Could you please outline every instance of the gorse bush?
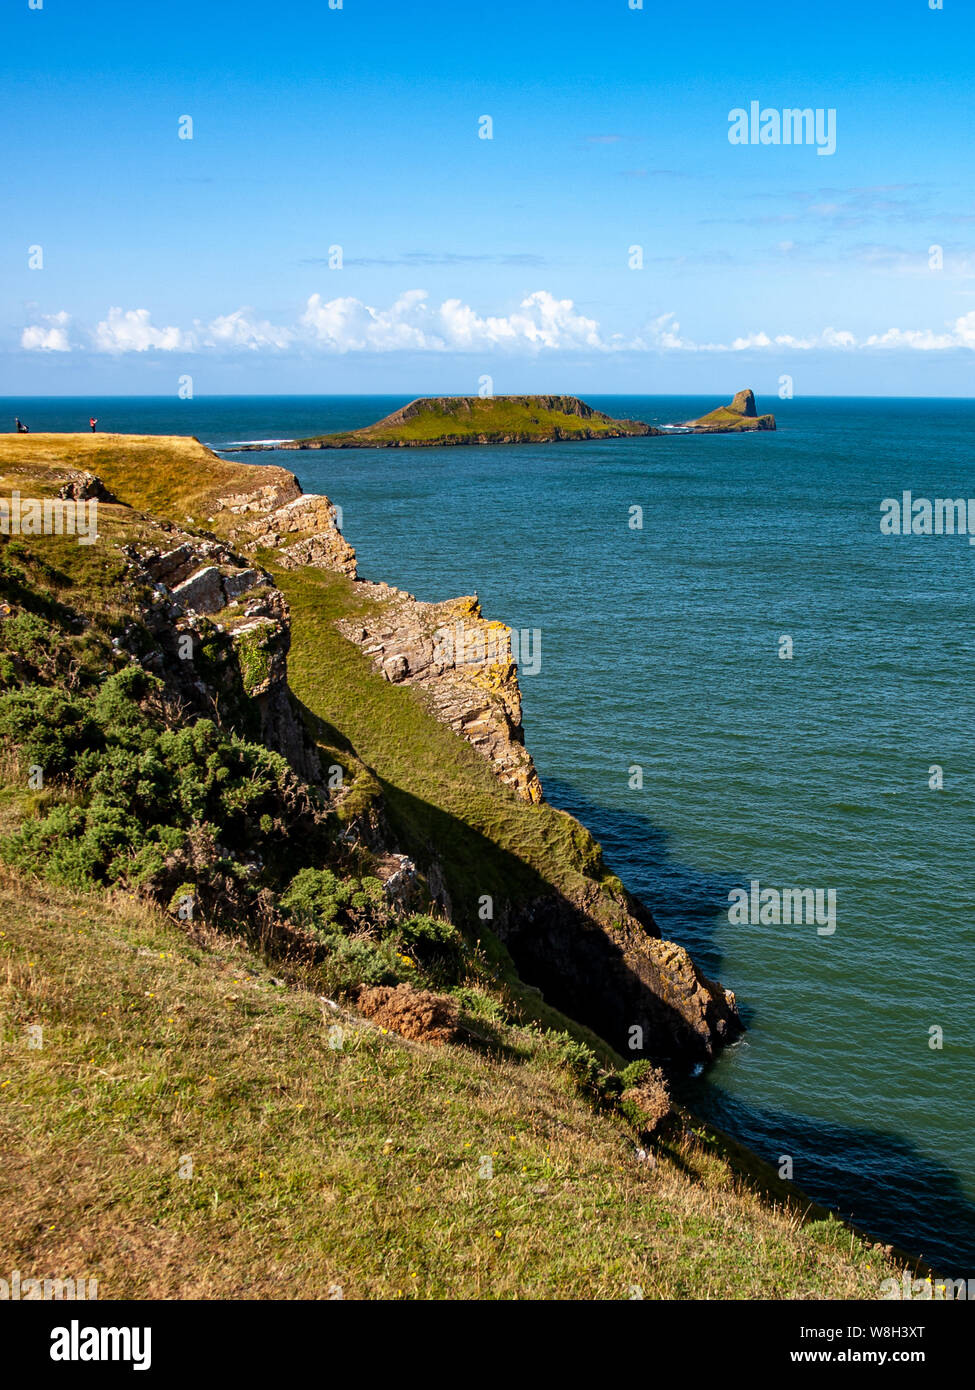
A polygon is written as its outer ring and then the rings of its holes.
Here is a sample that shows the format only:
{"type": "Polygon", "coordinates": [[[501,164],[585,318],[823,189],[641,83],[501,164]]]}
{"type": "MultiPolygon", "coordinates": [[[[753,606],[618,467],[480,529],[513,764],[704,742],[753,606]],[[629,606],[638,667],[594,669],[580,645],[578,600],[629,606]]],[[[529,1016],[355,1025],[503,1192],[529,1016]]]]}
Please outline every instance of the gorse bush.
{"type": "Polygon", "coordinates": [[[362,852],[349,848],[339,813],[298,777],[286,759],[249,735],[261,729],[258,711],[245,692],[266,676],[267,652],[253,652],[240,692],[233,685],[224,647],[208,632],[196,655],[202,685],[235,697],[219,704],[225,727],[206,717],[187,718],[161,679],[134,663],[115,670],[119,659],[108,638],[113,628],[81,618],[38,582],[42,572],[62,591],[64,577],[11,545],[0,546],[0,583],[13,602],[0,609],[0,743],[14,752],[23,776],[40,768],[44,785],[19,798],[19,828],[0,842],[0,861],[69,888],[116,886],[151,897],[183,920],[202,918],[318,963],[324,987],[340,995],[361,984],[384,985],[407,979],[453,984],[465,973],[465,942],[450,923],[422,913],[405,914],[391,905],[379,879],[354,869],[362,852]]]}
{"type": "Polygon", "coordinates": [[[204,718],[174,731],[146,713],[138,701],[161,687],[159,680],[136,667],[111,675],[93,695],[73,696],[58,688],[28,687],[0,696],[0,734],[17,747],[24,762],[42,767],[46,780],[58,779],[84,792],[84,804],[59,805],[24,826],[0,846],[5,861],[74,886],[113,883],[162,891],[190,831],[207,831],[216,847],[213,862],[236,879],[260,878],[266,863],[274,862],[261,881],[270,882],[300,854],[321,850],[327,837],[313,806],[285,759],[271,750],[224,732],[204,718]],[[308,837],[299,844],[289,844],[289,832],[302,822],[308,837]]]}
{"type": "Polygon", "coordinates": [[[317,936],[328,937],[383,918],[384,893],[381,882],[373,877],[341,879],[330,870],[310,868],[300,870],[280,899],[280,905],[294,922],[317,936]]]}

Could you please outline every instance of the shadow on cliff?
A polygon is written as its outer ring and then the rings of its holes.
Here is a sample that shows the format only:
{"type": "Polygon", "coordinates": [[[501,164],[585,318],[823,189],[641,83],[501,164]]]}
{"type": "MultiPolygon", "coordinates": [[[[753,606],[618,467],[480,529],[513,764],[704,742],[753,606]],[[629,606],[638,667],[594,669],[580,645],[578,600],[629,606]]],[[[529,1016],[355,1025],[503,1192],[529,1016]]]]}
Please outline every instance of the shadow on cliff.
{"type": "Polygon", "coordinates": [[[711,1053],[711,1044],[730,1025],[720,1016],[725,1004],[711,1001],[702,992],[684,1014],[664,997],[672,982],[653,957],[627,959],[619,944],[588,908],[605,901],[594,881],[573,900],[524,860],[455,816],[380,778],[387,818],[398,847],[407,850],[428,875],[432,890],[457,921],[475,933],[487,925],[507,949],[523,982],[540,990],[546,1003],[595,1032],[620,1054],[630,1058],[630,1030],[635,1024],[643,1029],[643,1054],[658,1060],[705,1061],[711,1053]],[[479,906],[486,895],[493,899],[494,917],[487,922],[479,920],[479,906]]]}
{"type": "MultiPolygon", "coordinates": [[[[700,970],[711,979],[721,980],[721,957],[714,935],[721,915],[727,912],[730,890],[747,881],[746,875],[710,873],[680,862],[671,854],[668,834],[641,813],[603,806],[566,781],[545,777],[543,786],[547,801],[581,820],[600,844],[607,867],[621,879],[628,891],[650,911],[662,936],[685,947],[700,970]]],[[[746,1001],[738,1000],[739,1010],[746,1028],[751,1018],[746,1001]]]]}

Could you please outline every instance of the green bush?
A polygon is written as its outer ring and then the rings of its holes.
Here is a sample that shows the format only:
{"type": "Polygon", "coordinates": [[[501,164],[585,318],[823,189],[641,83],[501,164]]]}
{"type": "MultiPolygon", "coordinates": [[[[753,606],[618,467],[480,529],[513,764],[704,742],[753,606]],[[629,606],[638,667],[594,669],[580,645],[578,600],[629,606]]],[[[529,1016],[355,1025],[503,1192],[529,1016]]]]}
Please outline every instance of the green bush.
{"type": "Polygon", "coordinates": [[[358,984],[377,985],[398,983],[400,977],[391,947],[384,943],[377,943],[360,937],[352,938],[333,936],[325,939],[326,943],[334,946],[325,959],[323,970],[328,987],[336,994],[345,994],[358,984]]]}
{"type": "Polygon", "coordinates": [[[623,1089],[628,1089],[639,1085],[648,1075],[656,1070],[651,1061],[640,1059],[628,1064],[620,1073],[623,1089]]]}
{"type": "MultiPolygon", "coordinates": [[[[48,783],[59,780],[85,795],[84,805],[55,806],[0,844],[0,856],[8,863],[73,884],[118,883],[147,890],[168,901],[167,874],[187,878],[185,858],[194,835],[205,830],[223,849],[207,852],[208,863],[196,864],[201,887],[217,871],[243,881],[248,875],[240,865],[255,858],[263,862],[265,885],[277,886],[282,876],[295,871],[295,859],[320,857],[328,843],[327,830],[284,758],[261,745],[249,743],[203,719],[175,730],[167,728],[139,702],[162,687],[158,679],[133,666],[109,677],[93,695],[70,695],[59,687],[27,686],[0,696],[0,731],[19,751],[22,761],[41,765],[48,783]],[[292,832],[302,819],[302,836],[292,832]]],[[[382,889],[357,882],[345,894],[353,908],[368,902],[382,889]]]]}
{"type": "Polygon", "coordinates": [[[328,869],[304,868],[294,877],[281,897],[280,904],[294,923],[314,935],[324,938],[337,930],[341,932],[372,923],[380,925],[385,915],[382,884],[372,877],[342,879],[328,869]]]}
{"type": "Polygon", "coordinates": [[[567,1035],[557,1035],[559,1039],[557,1054],[557,1064],[570,1075],[580,1089],[596,1093],[600,1069],[597,1057],[587,1045],[576,1041],[567,1035]]]}

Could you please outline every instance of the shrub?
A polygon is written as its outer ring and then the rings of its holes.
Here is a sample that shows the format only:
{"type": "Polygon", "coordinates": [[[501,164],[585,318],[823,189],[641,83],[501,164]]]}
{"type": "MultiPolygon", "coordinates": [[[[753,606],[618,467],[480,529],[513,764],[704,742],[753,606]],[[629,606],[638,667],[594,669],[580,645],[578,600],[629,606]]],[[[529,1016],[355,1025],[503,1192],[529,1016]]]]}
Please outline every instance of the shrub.
{"type": "Polygon", "coordinates": [[[560,1040],[557,1052],[557,1064],[570,1075],[579,1088],[589,1092],[595,1092],[599,1073],[599,1065],[596,1056],[586,1044],[578,1042],[566,1035],[560,1035],[560,1040]]]}
{"type": "Polygon", "coordinates": [[[325,939],[327,944],[334,944],[334,949],[326,957],[323,968],[326,980],[331,990],[340,995],[347,994],[360,984],[379,986],[396,984],[399,978],[392,949],[387,945],[360,938],[333,937],[325,939]]]}
{"type": "Polygon", "coordinates": [[[382,885],[374,877],[342,879],[328,869],[304,868],[294,877],[281,897],[280,904],[294,923],[317,936],[324,937],[335,931],[346,931],[371,922],[381,923],[385,915],[382,885]]]}
{"type": "Polygon", "coordinates": [[[425,966],[444,982],[456,980],[464,960],[464,944],[463,939],[453,924],[445,920],[424,914],[413,914],[395,925],[394,935],[398,948],[425,966]]]}

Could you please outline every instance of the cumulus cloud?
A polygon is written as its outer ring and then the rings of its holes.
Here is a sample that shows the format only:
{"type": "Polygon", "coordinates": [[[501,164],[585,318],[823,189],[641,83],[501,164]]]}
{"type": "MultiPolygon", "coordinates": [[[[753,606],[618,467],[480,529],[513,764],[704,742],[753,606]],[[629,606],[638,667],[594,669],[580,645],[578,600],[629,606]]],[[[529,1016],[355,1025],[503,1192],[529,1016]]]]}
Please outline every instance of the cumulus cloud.
{"type": "Polygon", "coordinates": [[[459,299],[450,298],[438,306],[430,304],[425,290],[410,290],[399,297],[389,309],[376,309],[351,296],[324,302],[318,293],[311,296],[300,322],[316,342],[336,351],[455,350],[466,351],[484,348],[512,348],[532,351],[542,349],[605,348],[597,321],[577,313],[572,300],[558,300],[547,291],[537,291],[526,297],[511,315],[483,317],[459,299]]]}
{"type": "Polygon", "coordinates": [[[21,337],[21,347],[27,350],[67,352],[71,350],[68,334],[68,325],[71,319],[65,310],[54,314],[40,316],[43,322],[24,327],[21,337]]]}
{"type": "Polygon", "coordinates": [[[193,344],[192,334],[186,334],[176,327],[157,328],[152,324],[149,309],[125,310],[113,306],[109,311],[107,319],[100,322],[94,331],[94,343],[97,350],[111,353],[130,352],[143,352],[153,348],[168,351],[191,348],[193,344]]]}
{"type": "MultiPolygon", "coordinates": [[[[959,317],[940,330],[892,328],[859,337],[849,330],[830,327],[803,335],[754,329],[737,335],[729,342],[700,342],[684,334],[673,311],[656,317],[639,337],[603,331],[598,321],[580,312],[571,299],[558,299],[547,290],[533,291],[509,314],[483,315],[457,297],[433,304],[424,290],[414,289],[401,294],[388,308],[374,307],[351,295],[326,300],[318,293],[311,295],[295,323],[277,325],[261,319],[246,306],[205,323],[198,320],[188,329],[154,326],[149,309],[112,309],[85,338],[96,351],[116,354],[138,352],[232,353],[270,351],[349,353],[362,352],[481,352],[498,350],[524,354],[579,351],[723,353],[824,350],[829,351],[876,350],[944,351],[962,348],[975,351],[975,310],[959,317]]],[[[65,311],[43,316],[22,330],[20,346],[29,351],[70,351],[69,314],[65,311]]]]}
{"type": "Polygon", "coordinates": [[[295,335],[294,330],[251,318],[252,310],[243,308],[229,314],[220,316],[211,321],[203,335],[203,344],[209,347],[242,348],[253,350],[265,348],[286,348],[293,342],[295,335]]]}

